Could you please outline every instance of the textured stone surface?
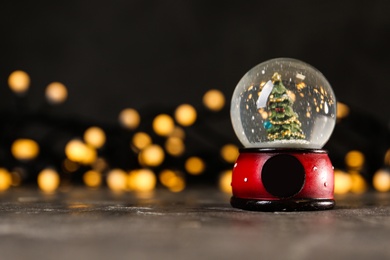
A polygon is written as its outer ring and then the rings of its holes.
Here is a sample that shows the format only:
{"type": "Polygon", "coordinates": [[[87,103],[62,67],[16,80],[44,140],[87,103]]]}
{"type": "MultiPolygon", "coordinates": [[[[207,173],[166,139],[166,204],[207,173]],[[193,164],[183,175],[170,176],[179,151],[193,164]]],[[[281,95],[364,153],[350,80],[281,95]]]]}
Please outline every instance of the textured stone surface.
{"type": "Polygon", "coordinates": [[[390,194],[369,193],[361,195],[338,196],[335,210],[311,212],[248,212],[232,208],[229,204],[229,196],[210,188],[189,190],[179,194],[157,191],[153,194],[140,197],[132,193],[116,194],[106,190],[91,190],[77,188],[47,196],[33,189],[25,190],[11,190],[0,195],[0,245],[1,259],[161,259],[171,259],[175,257],[181,259],[337,259],[390,259],[390,194]]]}

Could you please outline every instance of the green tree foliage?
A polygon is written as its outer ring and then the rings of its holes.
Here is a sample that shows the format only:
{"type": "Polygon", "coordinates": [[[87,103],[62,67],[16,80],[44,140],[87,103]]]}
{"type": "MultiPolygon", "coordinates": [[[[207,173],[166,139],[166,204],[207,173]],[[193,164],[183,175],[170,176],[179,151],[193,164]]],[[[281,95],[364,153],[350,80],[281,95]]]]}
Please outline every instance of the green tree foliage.
{"type": "Polygon", "coordinates": [[[267,131],[269,140],[278,140],[305,139],[305,136],[301,128],[301,122],[299,121],[297,113],[295,113],[292,107],[293,102],[287,93],[287,89],[283,84],[281,78],[281,74],[275,73],[272,78],[274,85],[269,98],[268,104],[268,109],[270,113],[268,120],[264,124],[267,131]]]}

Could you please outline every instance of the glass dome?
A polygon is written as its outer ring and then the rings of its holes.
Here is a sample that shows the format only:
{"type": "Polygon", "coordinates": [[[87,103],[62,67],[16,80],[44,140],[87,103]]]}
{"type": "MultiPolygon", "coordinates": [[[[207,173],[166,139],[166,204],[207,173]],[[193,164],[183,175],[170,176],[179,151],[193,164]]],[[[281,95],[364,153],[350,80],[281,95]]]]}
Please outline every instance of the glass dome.
{"type": "Polygon", "coordinates": [[[279,58],[266,61],[256,66],[247,72],[239,82],[234,91],[231,103],[231,118],[234,131],[241,142],[245,147],[260,148],[289,148],[318,149],[323,147],[330,137],[334,128],[336,120],[336,98],[330,85],[322,73],[310,65],[298,60],[286,58],[279,58]]]}

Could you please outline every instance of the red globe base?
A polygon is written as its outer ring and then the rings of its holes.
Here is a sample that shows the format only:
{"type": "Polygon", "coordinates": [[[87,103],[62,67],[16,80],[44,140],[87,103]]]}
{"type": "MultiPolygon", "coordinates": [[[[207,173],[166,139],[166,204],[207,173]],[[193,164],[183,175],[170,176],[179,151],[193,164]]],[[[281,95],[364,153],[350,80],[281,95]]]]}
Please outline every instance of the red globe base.
{"type": "Polygon", "coordinates": [[[233,195],[231,199],[231,205],[234,207],[247,210],[264,211],[292,211],[315,210],[323,210],[333,208],[335,204],[334,197],[334,178],[333,167],[326,151],[324,150],[312,150],[290,149],[286,150],[278,149],[260,149],[249,148],[240,150],[240,154],[233,169],[232,182],[232,187],[233,195]]]}

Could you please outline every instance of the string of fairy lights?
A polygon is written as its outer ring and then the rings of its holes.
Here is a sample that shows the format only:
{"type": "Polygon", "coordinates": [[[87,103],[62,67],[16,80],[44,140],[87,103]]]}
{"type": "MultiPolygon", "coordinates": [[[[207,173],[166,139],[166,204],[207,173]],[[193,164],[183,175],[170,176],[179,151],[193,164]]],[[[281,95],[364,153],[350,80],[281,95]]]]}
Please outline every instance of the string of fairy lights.
{"type": "MultiPolygon", "coordinates": [[[[211,118],[208,117],[228,118],[228,106],[225,96],[220,90],[212,89],[203,94],[202,107],[195,108],[192,104],[181,104],[173,109],[155,111],[145,116],[143,112],[130,107],[119,112],[117,125],[96,124],[69,119],[58,118],[44,113],[28,115],[29,121],[23,125],[17,117],[26,117],[26,115],[13,114],[8,125],[17,124],[12,127],[2,127],[0,139],[0,192],[32,183],[44,192],[51,193],[80,183],[87,188],[94,189],[106,187],[115,192],[150,192],[159,187],[174,192],[181,192],[193,182],[201,182],[209,178],[222,192],[231,193],[231,170],[239,152],[237,141],[224,137],[201,124],[211,118]],[[13,135],[12,129],[23,127],[31,121],[44,121],[51,129],[45,138],[39,140],[23,135],[13,135]],[[202,148],[202,137],[208,142],[215,142],[216,149],[202,148]],[[195,143],[199,149],[192,149],[195,143]]],[[[390,192],[390,148],[384,156],[383,167],[372,174],[372,178],[363,175],[366,159],[362,151],[350,150],[344,156],[344,165],[337,165],[335,172],[335,194],[362,193],[372,188],[381,192],[390,192]]],[[[26,95],[30,86],[30,77],[26,72],[19,70],[11,73],[8,78],[8,87],[18,96],[26,95]]],[[[68,88],[60,82],[53,82],[46,87],[45,92],[47,103],[52,106],[59,105],[68,99],[68,88]]],[[[337,115],[339,123],[349,116],[349,106],[339,102],[337,106],[337,115]]]]}
{"type": "MultiPolygon", "coordinates": [[[[46,114],[31,115],[36,120],[45,120],[46,124],[55,125],[53,132],[42,140],[38,140],[18,135],[10,135],[12,140],[2,144],[5,155],[0,170],[0,190],[5,190],[33,182],[44,192],[52,192],[81,181],[88,188],[97,188],[105,186],[114,191],[126,191],[145,192],[152,191],[157,187],[161,186],[172,192],[179,192],[185,189],[189,183],[196,182],[196,178],[200,178],[217,168],[216,182],[232,173],[229,171],[238,155],[238,147],[225,138],[218,135],[220,147],[212,152],[212,155],[191,149],[191,131],[187,131],[189,127],[194,127],[199,120],[199,114],[205,112],[189,104],[180,104],[172,112],[156,111],[153,115],[141,116],[142,112],[132,108],[125,108],[118,114],[118,125],[91,125],[87,122],[80,122],[67,118],[50,117],[46,114]],[[56,146],[56,141],[62,137],[60,153],[49,148],[56,146]],[[62,132],[66,132],[65,141],[62,132]],[[218,152],[216,161],[215,152],[218,152]],[[212,158],[212,164],[208,158],[212,158]]],[[[226,106],[225,97],[221,91],[216,89],[212,89],[203,94],[203,108],[215,115],[225,112],[226,106]]],[[[17,95],[21,96],[26,95],[30,85],[30,77],[26,72],[18,70],[9,75],[8,84],[11,90],[17,95]]],[[[45,93],[48,104],[54,106],[65,102],[68,97],[68,92],[66,86],[59,82],[52,82],[46,88],[45,93]]],[[[207,135],[213,137],[213,133],[207,128],[207,135]]],[[[195,137],[203,134],[196,133],[195,137]]]]}

